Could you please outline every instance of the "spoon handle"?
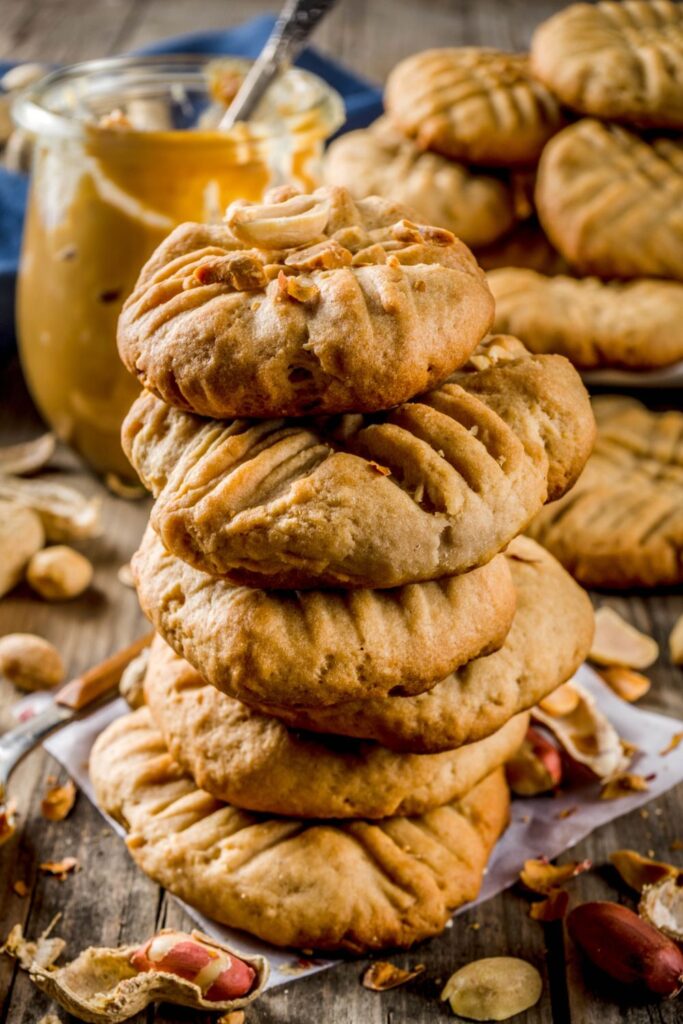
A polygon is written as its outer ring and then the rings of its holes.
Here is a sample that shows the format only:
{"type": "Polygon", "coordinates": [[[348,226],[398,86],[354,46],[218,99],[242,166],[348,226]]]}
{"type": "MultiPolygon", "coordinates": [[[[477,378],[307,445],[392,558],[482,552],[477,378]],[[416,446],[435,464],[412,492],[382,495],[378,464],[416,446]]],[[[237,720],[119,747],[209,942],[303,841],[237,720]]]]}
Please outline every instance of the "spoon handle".
{"type": "Polygon", "coordinates": [[[248,121],[273,80],[280,72],[282,68],[295,60],[313,30],[334,5],[335,0],[287,0],[270,35],[259,56],[251,68],[237,94],[219,123],[219,130],[228,130],[238,121],[248,121]]]}

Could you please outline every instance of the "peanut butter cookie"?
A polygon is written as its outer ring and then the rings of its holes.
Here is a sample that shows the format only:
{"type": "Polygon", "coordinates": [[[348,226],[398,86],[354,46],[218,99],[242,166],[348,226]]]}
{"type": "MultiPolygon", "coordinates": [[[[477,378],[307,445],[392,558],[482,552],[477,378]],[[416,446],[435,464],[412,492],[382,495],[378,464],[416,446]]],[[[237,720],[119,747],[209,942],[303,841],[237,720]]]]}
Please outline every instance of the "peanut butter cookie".
{"type": "Polygon", "coordinates": [[[559,497],[576,479],[592,447],[594,426],[587,394],[574,368],[560,356],[531,356],[517,340],[494,336],[475,354],[465,370],[437,389],[372,420],[357,415],[319,422],[254,421],[208,422],[168,406],[146,392],[134,404],[123,426],[123,445],[136,470],[157,497],[151,521],[168,550],[203,571],[255,586],[286,588],[332,586],[390,587],[460,573],[487,561],[524,528],[545,501],[559,497]]]}
{"type": "Polygon", "coordinates": [[[593,400],[598,426],[598,435],[594,451],[576,485],[564,498],[541,512],[532,525],[531,533],[543,544],[585,585],[599,587],[648,587],[683,583],[683,413],[676,411],[652,413],[637,401],[624,397],[606,396],[593,400]]]}
{"type": "Polygon", "coordinates": [[[510,53],[488,48],[464,47],[435,49],[415,54],[400,62],[389,75],[385,92],[385,106],[391,120],[420,146],[475,165],[506,166],[527,165],[535,162],[548,139],[562,126],[563,120],[557,100],[547,88],[532,75],[527,55],[510,53]]]}
{"type": "Polygon", "coordinates": [[[237,699],[317,707],[354,699],[398,693],[413,694],[430,688],[455,668],[482,653],[499,649],[509,630],[515,610],[515,592],[506,560],[501,556],[467,574],[385,590],[268,591],[237,586],[198,571],[167,552],[150,527],[132,564],[141,606],[162,636],[211,683],[237,699]]]}
{"type": "Polygon", "coordinates": [[[683,129],[683,6],[669,0],[620,0],[620,2],[576,3],[564,8],[537,28],[531,44],[531,65],[533,73],[565,104],[582,113],[610,120],[618,120],[641,126],[674,129],[683,129]]]}
{"type": "Polygon", "coordinates": [[[510,546],[507,554],[517,593],[517,613],[504,646],[494,654],[474,660],[430,690],[415,697],[393,697],[345,703],[335,707],[308,709],[260,704],[258,709],[282,719],[289,727],[372,739],[393,750],[420,753],[436,753],[479,740],[499,730],[512,716],[529,708],[572,676],[587,654],[593,637],[593,611],[588,596],[553,557],[528,538],[518,537],[510,546]]]}
{"type": "Polygon", "coordinates": [[[496,301],[496,329],[518,335],[530,350],[537,353],[555,352],[566,356],[579,368],[617,367],[629,369],[650,369],[669,365],[683,358],[683,284],[660,280],[603,283],[597,278],[578,279],[564,276],[547,277],[530,270],[508,268],[491,271],[487,277],[496,301]]]}
{"type": "Polygon", "coordinates": [[[483,246],[495,241],[516,223],[514,191],[509,178],[489,172],[477,171],[439,154],[424,150],[393,127],[384,116],[368,128],[343,134],[327,150],[324,171],[327,184],[346,187],[354,197],[360,199],[370,195],[383,196],[406,205],[424,222],[447,228],[469,246],[483,246]]]}
{"type": "Polygon", "coordinates": [[[307,818],[381,818],[399,814],[417,815],[458,799],[517,752],[526,734],[528,715],[517,715],[490,737],[456,750],[432,755],[396,753],[369,741],[318,736],[287,728],[281,721],[256,711],[216,690],[157,636],[153,645],[145,682],[146,702],[172,756],[193,778],[198,786],[217,798],[249,810],[307,818]]]}
{"type": "Polygon", "coordinates": [[[683,140],[673,137],[643,138],[623,128],[589,119],[584,119],[559,133],[547,146],[540,161],[535,196],[540,220],[552,243],[580,273],[619,278],[660,277],[683,280],[683,140]]]}
{"type": "Polygon", "coordinates": [[[376,822],[359,820],[335,824],[253,814],[221,802],[196,786],[169,754],[145,707],[112,723],[98,739],[91,754],[90,772],[99,805],[128,829],[127,845],[134,860],[152,879],[214,920],[252,933],[278,946],[362,952],[366,950],[410,945],[443,929],[454,908],[476,897],[489,854],[507,822],[509,797],[502,770],[493,772],[462,799],[415,818],[393,817],[376,822]]]}
{"type": "Polygon", "coordinates": [[[413,223],[401,206],[377,196],[354,202],[346,189],[328,188],[306,196],[281,188],[260,204],[232,203],[224,225],[181,224],[160,246],[145,267],[120,316],[118,338],[121,359],[143,384],[171,405],[209,417],[298,416],[313,412],[372,411],[389,407],[439,383],[464,362],[491,326],[494,306],[484,276],[469,250],[447,230],[413,223]]]}

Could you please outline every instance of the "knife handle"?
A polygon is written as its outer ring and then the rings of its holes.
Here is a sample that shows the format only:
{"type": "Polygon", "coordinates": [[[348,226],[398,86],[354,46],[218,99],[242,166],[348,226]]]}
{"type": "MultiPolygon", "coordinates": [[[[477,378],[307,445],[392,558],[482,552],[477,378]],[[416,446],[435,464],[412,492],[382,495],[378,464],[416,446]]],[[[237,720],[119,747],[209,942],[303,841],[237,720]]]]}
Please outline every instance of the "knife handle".
{"type": "Polygon", "coordinates": [[[81,675],[69,681],[55,695],[55,703],[79,712],[106,694],[119,683],[122,674],[127,665],[151,643],[154,633],[149,633],[94,667],[90,668],[81,675]]]}

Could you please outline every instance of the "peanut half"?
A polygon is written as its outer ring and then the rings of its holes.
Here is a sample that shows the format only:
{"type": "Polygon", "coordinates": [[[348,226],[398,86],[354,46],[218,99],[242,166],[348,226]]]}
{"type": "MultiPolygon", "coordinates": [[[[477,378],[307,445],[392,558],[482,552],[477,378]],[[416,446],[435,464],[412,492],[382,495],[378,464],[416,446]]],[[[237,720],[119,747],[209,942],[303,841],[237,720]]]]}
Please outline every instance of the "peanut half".
{"type": "Polygon", "coordinates": [[[33,590],[46,600],[55,601],[72,599],[85,591],[91,583],[93,576],[93,566],[84,555],[65,545],[56,545],[37,552],[29,561],[26,572],[27,581],[33,590]]]}
{"type": "Polygon", "coordinates": [[[62,682],[65,672],[63,661],[56,647],[40,636],[26,633],[7,634],[0,638],[0,672],[11,682],[20,688],[29,691],[33,691],[52,688],[62,682]]]}
{"type": "Polygon", "coordinates": [[[441,994],[441,1000],[448,1000],[454,1013],[473,1020],[482,1021],[503,1021],[537,1004],[542,992],[542,981],[539,972],[525,960],[511,957],[492,957],[471,962],[458,970],[448,980],[441,994]]]}

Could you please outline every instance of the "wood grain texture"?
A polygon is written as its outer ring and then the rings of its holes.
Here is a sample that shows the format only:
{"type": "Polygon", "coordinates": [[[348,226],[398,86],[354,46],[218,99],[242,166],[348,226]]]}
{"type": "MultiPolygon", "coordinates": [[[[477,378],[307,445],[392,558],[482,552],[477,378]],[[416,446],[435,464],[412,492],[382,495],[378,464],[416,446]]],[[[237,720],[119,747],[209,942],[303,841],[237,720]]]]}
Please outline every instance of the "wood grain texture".
{"type": "MultiPolygon", "coordinates": [[[[359,982],[367,961],[346,961],[330,972],[281,987],[247,1011],[248,1024],[423,1024],[454,1019],[448,1007],[438,1001],[439,989],[453,970],[472,959],[499,954],[524,956],[540,969],[546,982],[541,1002],[521,1018],[525,1024],[671,1024],[680,1019],[680,1003],[650,1003],[604,981],[577,961],[559,923],[544,927],[528,919],[528,902],[513,890],[460,917],[438,938],[388,959],[404,967],[424,962],[428,969],[410,985],[381,995],[364,990],[359,982]]],[[[123,845],[82,795],[67,821],[52,824],[41,819],[39,806],[47,777],[60,769],[40,750],[25,760],[11,783],[22,814],[18,836],[0,850],[0,939],[19,920],[33,937],[60,911],[59,933],[66,938],[71,956],[87,945],[135,942],[164,925],[190,927],[177,905],[135,868],[123,845]],[[39,872],[38,863],[67,855],[78,856],[82,869],[62,883],[39,872]],[[29,896],[20,899],[10,887],[20,878],[30,887],[29,896]]],[[[382,79],[400,58],[428,46],[478,43],[515,49],[526,48],[533,26],[563,5],[555,0],[422,0],[342,0],[319,33],[318,46],[370,78],[382,79]]],[[[159,0],[5,0],[0,21],[0,58],[71,61],[115,53],[185,31],[224,27],[277,6],[270,2],[159,0]]],[[[21,588],[0,603],[0,634],[23,629],[41,633],[59,645],[72,676],[138,636],[145,626],[133,593],[118,582],[116,573],[138,543],[148,513],[147,503],[129,503],[105,494],[106,536],[84,548],[96,564],[95,583],[88,593],[68,605],[46,606],[21,588]]],[[[655,802],[600,829],[563,859],[589,857],[602,866],[614,848],[630,846],[663,859],[682,859],[669,845],[683,836],[682,786],[655,802]]],[[[659,640],[663,655],[650,672],[654,685],[643,706],[683,717],[683,678],[666,656],[668,633],[683,608],[683,596],[664,593],[601,597],[659,640]]],[[[21,385],[18,366],[0,367],[0,445],[35,436],[42,427],[21,385]]],[[[0,1019],[8,1024],[34,1024],[53,1007],[6,958],[0,958],[0,1019]]],[[[631,901],[607,868],[579,877],[572,885],[573,899],[604,898],[631,901]]],[[[64,449],[56,461],[60,475],[88,493],[100,487],[64,449]]],[[[201,1021],[198,1016],[161,1005],[133,1020],[175,1024],[201,1021]]],[[[0,680],[0,730],[12,725],[11,708],[19,696],[7,681],[0,680]]]]}

